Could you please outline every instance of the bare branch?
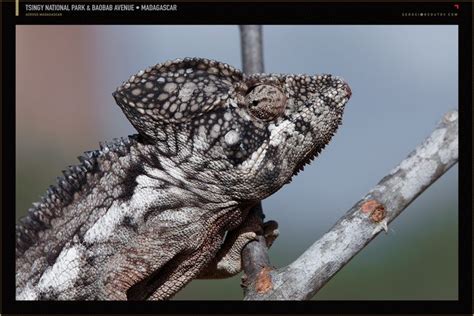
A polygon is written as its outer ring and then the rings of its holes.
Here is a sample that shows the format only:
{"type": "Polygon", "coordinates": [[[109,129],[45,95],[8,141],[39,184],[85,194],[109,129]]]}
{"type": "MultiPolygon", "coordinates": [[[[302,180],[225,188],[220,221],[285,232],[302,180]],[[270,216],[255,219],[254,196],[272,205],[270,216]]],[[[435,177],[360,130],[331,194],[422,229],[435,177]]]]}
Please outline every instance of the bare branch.
{"type": "Polygon", "coordinates": [[[361,200],[354,205],[334,226],[308,249],[294,262],[283,268],[263,273],[254,280],[249,280],[245,300],[304,300],[312,298],[316,292],[352,258],[361,250],[382,230],[387,230],[387,225],[395,218],[420,194],[458,161],[458,112],[454,111],[446,114],[431,135],[421,144],[404,160],[386,176],[361,200]],[[267,285],[263,288],[257,284],[263,281],[267,285]]]}
{"type": "MultiPolygon", "coordinates": [[[[243,72],[248,74],[255,73],[261,73],[264,71],[263,56],[262,29],[262,25],[240,25],[243,72]]],[[[244,273],[242,284],[244,288],[245,295],[248,284],[248,280],[255,280],[261,272],[270,269],[270,260],[268,255],[268,251],[264,236],[258,235],[256,241],[249,242],[242,251],[242,265],[244,273]]],[[[261,201],[250,211],[249,216],[255,216],[260,226],[263,226],[263,214],[261,201]]]]}
{"type": "Polygon", "coordinates": [[[255,73],[261,73],[264,71],[263,56],[262,25],[240,25],[241,45],[242,59],[243,69],[244,73],[250,74],[255,73]]]}

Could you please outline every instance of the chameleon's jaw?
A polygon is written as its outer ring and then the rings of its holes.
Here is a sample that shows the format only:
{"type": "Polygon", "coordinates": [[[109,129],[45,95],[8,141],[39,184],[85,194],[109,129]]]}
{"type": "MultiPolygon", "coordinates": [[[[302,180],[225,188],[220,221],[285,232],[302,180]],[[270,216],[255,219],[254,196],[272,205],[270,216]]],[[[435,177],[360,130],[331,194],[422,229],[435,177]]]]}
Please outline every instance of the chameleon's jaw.
{"type": "Polygon", "coordinates": [[[341,78],[333,77],[333,85],[334,89],[327,91],[323,97],[324,99],[323,106],[320,105],[322,99],[314,99],[310,106],[310,111],[313,115],[313,121],[318,123],[312,134],[312,145],[304,153],[300,154],[302,158],[293,170],[293,174],[288,181],[289,183],[293,176],[297,175],[300,171],[304,170],[304,166],[312,162],[325,147],[334,135],[338,128],[342,123],[342,116],[346,104],[352,95],[352,91],[349,85],[341,78]]]}

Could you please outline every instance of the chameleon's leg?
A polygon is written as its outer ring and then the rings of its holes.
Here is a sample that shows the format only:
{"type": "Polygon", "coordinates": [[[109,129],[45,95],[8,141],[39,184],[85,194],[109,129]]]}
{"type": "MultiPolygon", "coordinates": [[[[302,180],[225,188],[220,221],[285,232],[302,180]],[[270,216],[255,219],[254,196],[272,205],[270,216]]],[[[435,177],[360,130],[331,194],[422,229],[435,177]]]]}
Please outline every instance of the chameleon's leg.
{"type": "Polygon", "coordinates": [[[160,270],[176,257],[177,253],[182,249],[179,246],[170,244],[166,245],[166,249],[164,249],[164,245],[146,235],[139,235],[130,243],[131,247],[125,247],[111,258],[107,263],[108,270],[104,282],[104,299],[113,300],[145,299],[147,294],[144,285],[149,278],[156,272],[160,270]],[[133,288],[132,294],[128,291],[133,288]]]}
{"type": "MultiPolygon", "coordinates": [[[[229,251],[221,251],[223,234],[219,234],[208,232],[208,236],[200,247],[191,253],[184,253],[179,254],[162,266],[156,276],[148,278],[148,283],[151,288],[155,289],[149,300],[162,300],[170,298],[192,280],[201,276],[204,267],[209,267],[209,261],[216,257],[216,254],[223,259],[220,265],[216,264],[216,267],[226,267],[226,269],[220,269],[221,272],[231,271],[234,275],[241,270],[240,253],[243,247],[251,240],[255,239],[256,233],[248,230],[243,233],[238,233],[245,231],[245,227],[256,227],[251,225],[241,225],[240,229],[232,231],[228,237],[230,247],[224,244],[229,251]],[[230,240],[234,240],[233,244],[230,240]]],[[[277,225],[274,220],[264,224],[263,233],[268,241],[273,241],[278,233],[277,229],[277,225]]],[[[250,223],[253,223],[250,218],[250,223]]]]}
{"type": "MultiPolygon", "coordinates": [[[[258,234],[262,234],[262,229],[255,217],[250,214],[245,221],[239,226],[233,230],[228,232],[223,245],[215,257],[198,276],[198,278],[205,279],[212,279],[225,278],[233,276],[240,272],[242,268],[241,252],[248,242],[255,240],[258,234]]],[[[276,221],[269,221],[263,224],[263,233],[268,249],[272,245],[273,241],[278,237],[278,225],[276,221]]]]}
{"type": "Polygon", "coordinates": [[[160,273],[161,278],[159,277],[151,281],[155,283],[152,287],[156,289],[154,293],[147,299],[152,300],[164,300],[170,298],[192,280],[196,278],[199,273],[217,251],[221,245],[222,235],[216,233],[216,235],[205,241],[201,248],[192,252],[191,254],[181,255],[178,260],[172,260],[173,264],[164,266],[160,273]]]}
{"type": "Polygon", "coordinates": [[[107,265],[113,267],[105,280],[105,298],[111,300],[164,300],[170,298],[198,275],[203,268],[212,258],[218,250],[222,243],[223,234],[216,234],[208,237],[198,249],[190,250],[176,244],[163,251],[163,245],[160,244],[161,249],[151,246],[150,240],[133,242],[134,246],[138,243],[142,247],[129,247],[115,255],[113,259],[107,265]]]}
{"type": "Polygon", "coordinates": [[[229,232],[223,245],[215,257],[197,277],[201,279],[215,279],[231,277],[241,271],[241,252],[247,243],[256,239],[257,235],[255,232],[244,232],[235,230],[230,232],[229,232]]]}

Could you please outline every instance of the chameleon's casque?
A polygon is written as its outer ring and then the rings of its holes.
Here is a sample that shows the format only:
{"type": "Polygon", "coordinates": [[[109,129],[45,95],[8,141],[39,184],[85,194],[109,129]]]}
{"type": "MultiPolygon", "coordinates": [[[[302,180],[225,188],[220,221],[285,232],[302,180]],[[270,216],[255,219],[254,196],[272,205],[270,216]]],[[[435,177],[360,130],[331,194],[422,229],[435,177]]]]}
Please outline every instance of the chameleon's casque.
{"type": "Polygon", "coordinates": [[[349,86],[340,78],[329,75],[292,75],[258,74],[248,76],[226,64],[206,59],[188,58],[155,65],[133,76],[113,93],[114,98],[139,134],[102,144],[100,150],[89,152],[80,157],[81,164],[68,168],[55,186],[51,187],[39,203],[35,203],[17,227],[17,299],[29,300],[46,299],[167,299],[194,278],[230,276],[240,271],[240,251],[256,234],[248,229],[250,208],[282,187],[329,142],[341,122],[344,106],[352,94],[349,86]]]}

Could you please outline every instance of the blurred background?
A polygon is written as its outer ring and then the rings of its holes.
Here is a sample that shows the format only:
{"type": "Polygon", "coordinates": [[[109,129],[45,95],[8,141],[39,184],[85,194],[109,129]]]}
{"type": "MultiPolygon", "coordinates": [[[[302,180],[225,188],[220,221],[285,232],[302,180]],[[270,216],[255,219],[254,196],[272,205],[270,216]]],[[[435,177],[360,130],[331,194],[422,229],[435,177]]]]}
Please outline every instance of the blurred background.
{"type": "MultiPolygon", "coordinates": [[[[266,218],[279,221],[280,235],[270,251],[271,262],[277,267],[289,264],[322,235],[356,202],[429,134],[445,112],[457,108],[458,64],[457,26],[263,26],[265,71],[275,73],[329,73],[343,77],[350,84],[353,95],[346,108],[342,125],[330,144],[321,155],[289,184],[263,202],[266,218]]],[[[148,66],[179,57],[203,57],[223,61],[241,69],[239,34],[237,26],[16,26],[16,213],[19,218],[45,191],[66,166],[78,163],[76,157],[85,151],[99,148],[97,142],[136,133],[113,100],[111,92],[131,75],[148,66]]],[[[456,300],[458,295],[458,170],[456,165],[425,192],[389,226],[388,234],[382,233],[337,274],[313,299],[322,300],[456,300]]],[[[178,294],[174,299],[241,299],[240,275],[226,280],[194,281],[178,294]]]]}

